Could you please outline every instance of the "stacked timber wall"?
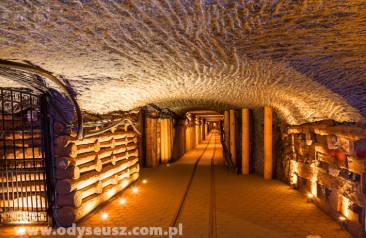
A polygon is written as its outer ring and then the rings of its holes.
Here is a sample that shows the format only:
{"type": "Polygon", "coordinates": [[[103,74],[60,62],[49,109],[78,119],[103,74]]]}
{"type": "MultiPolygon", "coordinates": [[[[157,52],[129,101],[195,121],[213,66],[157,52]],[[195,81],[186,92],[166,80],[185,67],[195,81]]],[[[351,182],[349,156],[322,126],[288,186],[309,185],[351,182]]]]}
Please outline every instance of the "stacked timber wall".
{"type": "Polygon", "coordinates": [[[294,187],[299,189],[304,192],[313,194],[315,203],[321,208],[336,219],[340,216],[347,218],[347,229],[356,237],[361,237],[365,230],[365,215],[366,187],[366,129],[353,126],[333,126],[330,122],[329,126],[325,123],[318,125],[290,126],[283,133],[283,137],[285,149],[282,161],[282,172],[279,176],[294,187]]]}
{"type": "Polygon", "coordinates": [[[131,126],[123,125],[102,134],[79,140],[69,134],[58,135],[55,140],[56,192],[57,192],[56,201],[57,213],[56,211],[55,218],[58,223],[63,226],[69,226],[89,213],[100,204],[106,201],[133,182],[139,178],[139,165],[138,136],[131,126]]]}

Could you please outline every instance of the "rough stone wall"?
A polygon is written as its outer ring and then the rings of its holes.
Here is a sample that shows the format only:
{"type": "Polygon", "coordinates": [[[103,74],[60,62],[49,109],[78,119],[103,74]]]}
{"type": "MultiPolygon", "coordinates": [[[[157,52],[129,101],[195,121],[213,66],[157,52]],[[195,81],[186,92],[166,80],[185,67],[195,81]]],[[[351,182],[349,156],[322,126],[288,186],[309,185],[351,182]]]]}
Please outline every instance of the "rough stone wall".
{"type": "MultiPolygon", "coordinates": [[[[0,5],[0,49],[2,58],[28,61],[46,69],[67,80],[76,93],[83,110],[93,113],[103,114],[118,110],[128,110],[154,102],[162,108],[170,108],[180,113],[195,109],[211,109],[221,111],[233,108],[272,106],[282,120],[290,124],[298,124],[328,119],[339,121],[361,121],[366,115],[366,80],[366,49],[365,23],[366,19],[366,4],[363,0],[321,1],[296,0],[260,1],[198,1],[176,0],[171,1],[119,0],[106,1],[102,0],[17,1],[3,0],[0,5]]],[[[7,80],[1,80],[0,84],[9,84],[7,80]]]]}
{"type": "Polygon", "coordinates": [[[309,124],[300,126],[284,128],[282,136],[284,145],[284,152],[279,164],[282,167],[277,172],[278,177],[295,188],[305,193],[310,193],[314,195],[313,202],[337,220],[339,216],[345,216],[348,220],[347,229],[356,237],[362,237],[365,221],[365,217],[364,213],[366,197],[366,191],[365,187],[366,181],[366,129],[361,127],[351,126],[334,126],[332,122],[327,122],[323,124],[309,124]]]}

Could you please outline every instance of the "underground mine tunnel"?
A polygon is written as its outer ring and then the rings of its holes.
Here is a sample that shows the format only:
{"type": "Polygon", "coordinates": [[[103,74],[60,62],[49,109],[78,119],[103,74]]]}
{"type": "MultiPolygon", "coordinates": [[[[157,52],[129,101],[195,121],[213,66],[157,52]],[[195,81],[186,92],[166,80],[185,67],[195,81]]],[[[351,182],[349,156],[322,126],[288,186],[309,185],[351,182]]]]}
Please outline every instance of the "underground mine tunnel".
{"type": "Polygon", "coordinates": [[[0,4],[0,217],[0,236],[30,235],[50,231],[49,238],[64,235],[75,237],[82,234],[66,234],[70,228],[91,227],[90,237],[114,237],[109,228],[125,227],[129,237],[366,237],[366,30],[366,3],[361,0],[326,1],[264,0],[253,1],[187,0],[55,0],[19,1],[3,0],[0,4]]]}

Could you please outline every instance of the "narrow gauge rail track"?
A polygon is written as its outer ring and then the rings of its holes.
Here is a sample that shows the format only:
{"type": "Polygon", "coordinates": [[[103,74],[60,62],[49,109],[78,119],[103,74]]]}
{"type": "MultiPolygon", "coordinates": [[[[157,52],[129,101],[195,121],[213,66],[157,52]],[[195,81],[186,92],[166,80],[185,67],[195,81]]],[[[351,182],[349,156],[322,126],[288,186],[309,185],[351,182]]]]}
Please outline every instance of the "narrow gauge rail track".
{"type": "Polygon", "coordinates": [[[210,195],[209,208],[208,206],[209,212],[209,229],[208,233],[210,238],[216,238],[217,234],[216,217],[216,200],[215,179],[215,175],[214,168],[215,164],[214,161],[216,150],[216,143],[217,131],[213,131],[210,136],[209,142],[200,156],[196,160],[191,174],[185,191],[176,213],[173,218],[171,225],[173,227],[177,227],[181,216],[185,208],[185,204],[189,195],[192,185],[197,173],[197,169],[202,158],[205,154],[209,146],[213,140],[214,149],[213,153],[210,159],[210,195]]]}

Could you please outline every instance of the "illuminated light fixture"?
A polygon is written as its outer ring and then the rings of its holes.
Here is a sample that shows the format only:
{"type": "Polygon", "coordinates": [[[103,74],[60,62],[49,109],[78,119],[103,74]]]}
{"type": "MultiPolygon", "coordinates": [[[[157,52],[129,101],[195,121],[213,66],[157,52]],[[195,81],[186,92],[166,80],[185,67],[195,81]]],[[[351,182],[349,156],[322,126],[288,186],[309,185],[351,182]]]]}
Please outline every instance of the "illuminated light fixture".
{"type": "Polygon", "coordinates": [[[167,164],[168,168],[170,165],[171,164],[167,164]]]}
{"type": "Polygon", "coordinates": [[[311,202],[314,196],[312,193],[308,193],[307,196],[308,197],[307,201],[308,203],[311,202]]]}
{"type": "Polygon", "coordinates": [[[340,226],[342,230],[345,230],[347,228],[348,220],[346,217],[342,216],[340,216],[339,219],[340,226]]]}
{"type": "Polygon", "coordinates": [[[296,172],[292,174],[290,183],[292,187],[296,189],[298,185],[298,176],[296,172]]]}
{"type": "Polygon", "coordinates": [[[108,214],[104,213],[101,215],[102,220],[103,219],[104,220],[108,218],[108,214]]]}
{"type": "Polygon", "coordinates": [[[18,235],[24,235],[26,232],[26,228],[22,227],[18,227],[20,228],[16,229],[16,235],[20,236],[18,235]]]}
{"type": "Polygon", "coordinates": [[[145,179],[141,181],[143,182],[142,183],[146,184],[147,182],[147,180],[145,179]]]}
{"type": "Polygon", "coordinates": [[[120,201],[120,204],[125,204],[126,202],[126,200],[124,199],[120,199],[119,203],[120,201]]]}
{"type": "Polygon", "coordinates": [[[136,194],[137,192],[138,194],[139,189],[138,191],[138,187],[137,189],[136,187],[132,189],[132,192],[136,194]]]}

